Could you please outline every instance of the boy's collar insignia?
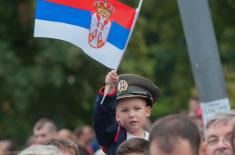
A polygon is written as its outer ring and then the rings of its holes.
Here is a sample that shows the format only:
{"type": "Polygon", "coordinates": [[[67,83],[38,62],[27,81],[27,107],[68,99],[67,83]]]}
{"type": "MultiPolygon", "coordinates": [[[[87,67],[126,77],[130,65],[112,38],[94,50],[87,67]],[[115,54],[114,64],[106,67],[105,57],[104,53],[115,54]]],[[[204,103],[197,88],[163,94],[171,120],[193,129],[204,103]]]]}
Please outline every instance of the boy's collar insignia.
{"type": "Polygon", "coordinates": [[[128,84],[125,80],[121,80],[120,82],[119,80],[118,87],[118,91],[120,92],[124,92],[128,90],[128,84]]]}

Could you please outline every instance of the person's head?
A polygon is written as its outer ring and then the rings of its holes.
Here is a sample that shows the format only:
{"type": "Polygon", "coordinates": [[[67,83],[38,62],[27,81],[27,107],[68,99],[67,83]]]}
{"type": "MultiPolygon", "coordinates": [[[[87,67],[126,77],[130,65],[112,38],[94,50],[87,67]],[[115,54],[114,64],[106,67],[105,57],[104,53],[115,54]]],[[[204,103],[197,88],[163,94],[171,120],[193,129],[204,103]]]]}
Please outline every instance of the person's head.
{"type": "Polygon", "coordinates": [[[25,149],[18,154],[21,155],[63,155],[61,151],[56,147],[54,146],[50,146],[38,144],[34,145],[33,145],[25,149]]]}
{"type": "Polygon", "coordinates": [[[198,128],[187,116],[181,115],[172,115],[165,117],[156,122],[153,126],[150,133],[149,148],[149,155],[204,155],[206,152],[206,146],[207,145],[203,144],[201,136],[198,128]]]}
{"type": "Polygon", "coordinates": [[[144,139],[140,138],[133,138],[129,139],[121,143],[118,147],[116,153],[116,155],[145,155],[147,150],[148,143],[149,142],[144,139]]]}
{"type": "Polygon", "coordinates": [[[56,126],[51,120],[43,118],[36,122],[35,127],[34,125],[33,133],[34,131],[35,144],[41,144],[46,140],[50,138],[55,137],[57,133],[57,129],[56,126]]]}
{"type": "Polygon", "coordinates": [[[195,112],[199,107],[200,109],[200,105],[199,98],[197,97],[191,97],[189,100],[189,110],[193,112],[195,112]]]}
{"type": "Polygon", "coordinates": [[[90,141],[94,138],[94,133],[93,129],[89,126],[88,125],[84,125],[84,126],[79,127],[75,129],[74,133],[77,139],[79,144],[83,146],[88,145],[90,141]]]}
{"type": "Polygon", "coordinates": [[[16,149],[16,145],[14,141],[10,140],[4,140],[0,141],[0,155],[3,154],[8,154],[15,155],[16,153],[15,154],[16,149]]]}
{"type": "Polygon", "coordinates": [[[67,129],[62,129],[60,130],[59,130],[57,134],[58,138],[70,139],[77,143],[77,140],[75,136],[72,131],[71,131],[67,129]]]}
{"type": "Polygon", "coordinates": [[[208,155],[232,155],[231,136],[233,127],[235,123],[235,113],[231,111],[232,112],[218,114],[208,121],[205,132],[205,139],[208,146],[208,155]]]}
{"type": "Polygon", "coordinates": [[[146,123],[147,119],[150,115],[151,111],[151,107],[150,106],[146,106],[146,102],[145,99],[141,98],[129,98],[125,99],[120,99],[116,109],[116,119],[122,127],[123,127],[130,133],[134,133],[140,130],[141,129],[143,129],[146,123]]]}
{"type": "Polygon", "coordinates": [[[132,133],[132,134],[138,132],[139,130],[143,130],[144,127],[151,112],[151,108],[154,102],[158,99],[159,99],[159,88],[149,80],[142,77],[136,75],[124,74],[119,76],[119,80],[117,88],[117,98],[116,115],[116,119],[119,124],[127,130],[127,132],[132,133]]]}
{"type": "Polygon", "coordinates": [[[54,146],[59,149],[60,152],[64,155],[79,155],[78,147],[76,143],[73,141],[69,139],[56,138],[52,138],[47,140],[43,143],[43,145],[54,146]]]}

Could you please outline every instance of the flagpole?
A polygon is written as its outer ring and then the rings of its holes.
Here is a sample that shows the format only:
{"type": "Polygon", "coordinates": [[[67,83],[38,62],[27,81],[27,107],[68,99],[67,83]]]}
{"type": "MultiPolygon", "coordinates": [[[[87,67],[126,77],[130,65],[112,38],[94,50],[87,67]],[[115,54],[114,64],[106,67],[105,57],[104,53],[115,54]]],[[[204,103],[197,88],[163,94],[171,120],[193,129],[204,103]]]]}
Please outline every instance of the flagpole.
{"type": "Polygon", "coordinates": [[[127,41],[124,48],[124,52],[122,54],[117,67],[115,70],[116,72],[117,70],[118,69],[120,64],[125,52],[130,39],[134,29],[136,22],[138,18],[139,14],[143,1],[144,0],[140,0],[138,6],[136,10],[136,15],[135,13],[134,21],[131,27],[130,33],[129,33],[127,41]]]}
{"type": "MultiPolygon", "coordinates": [[[[140,10],[142,6],[143,0],[140,0],[137,8],[136,11],[134,19],[134,23],[133,21],[130,32],[128,36],[128,38],[124,48],[124,52],[122,52],[122,54],[120,58],[119,62],[115,70],[116,73],[118,69],[120,64],[125,52],[130,39],[132,34],[137,20],[139,15],[140,10]]],[[[110,84],[109,83],[106,87],[105,85],[105,90],[104,95],[100,103],[102,105],[105,99],[110,88],[110,84]]]]}

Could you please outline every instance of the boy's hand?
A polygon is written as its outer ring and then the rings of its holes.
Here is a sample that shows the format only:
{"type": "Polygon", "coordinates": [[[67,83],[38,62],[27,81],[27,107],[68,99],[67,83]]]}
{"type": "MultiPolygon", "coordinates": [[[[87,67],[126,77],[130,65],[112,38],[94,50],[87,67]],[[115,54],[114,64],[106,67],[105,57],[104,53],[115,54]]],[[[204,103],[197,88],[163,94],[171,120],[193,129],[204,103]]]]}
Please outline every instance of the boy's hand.
{"type": "Polygon", "coordinates": [[[109,90],[108,93],[113,93],[115,91],[117,83],[119,80],[119,78],[115,70],[112,70],[112,71],[108,73],[105,79],[106,87],[105,88],[106,90],[109,86],[109,90]]]}

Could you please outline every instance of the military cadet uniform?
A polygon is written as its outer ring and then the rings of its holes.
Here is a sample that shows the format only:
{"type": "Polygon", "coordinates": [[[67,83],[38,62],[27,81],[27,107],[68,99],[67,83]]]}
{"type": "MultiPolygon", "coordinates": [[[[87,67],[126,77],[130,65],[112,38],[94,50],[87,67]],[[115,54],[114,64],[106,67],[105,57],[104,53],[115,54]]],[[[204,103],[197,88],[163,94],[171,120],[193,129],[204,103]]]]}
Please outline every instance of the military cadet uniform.
{"type": "Polygon", "coordinates": [[[119,76],[119,80],[118,84],[117,89],[113,94],[107,94],[105,99],[102,105],[100,104],[104,94],[104,88],[101,88],[99,93],[97,96],[95,103],[93,115],[93,122],[96,135],[97,139],[103,150],[107,155],[115,155],[117,148],[122,142],[128,138],[128,134],[126,130],[117,123],[115,116],[115,111],[118,100],[125,98],[134,98],[132,97],[142,98],[146,99],[147,106],[151,106],[159,97],[159,88],[149,80],[140,76],[128,74],[124,74],[119,76]]]}

